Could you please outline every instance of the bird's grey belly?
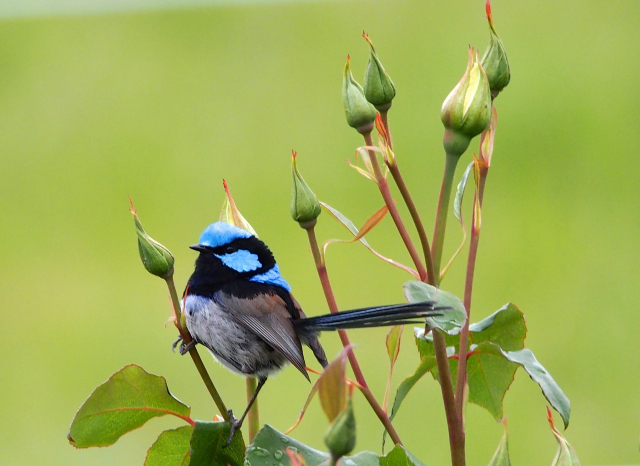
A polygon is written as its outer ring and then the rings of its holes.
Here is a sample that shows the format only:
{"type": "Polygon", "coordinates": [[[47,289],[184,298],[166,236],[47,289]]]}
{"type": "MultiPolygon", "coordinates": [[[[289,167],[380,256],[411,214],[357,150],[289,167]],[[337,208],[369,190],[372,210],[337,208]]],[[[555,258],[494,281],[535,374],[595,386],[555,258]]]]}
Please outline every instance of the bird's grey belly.
{"type": "Polygon", "coordinates": [[[284,367],[289,362],[282,354],[270,346],[261,338],[236,322],[231,315],[217,306],[214,301],[199,296],[191,295],[186,298],[184,309],[187,328],[194,339],[199,343],[203,344],[222,365],[235,372],[247,376],[266,377],[284,367]]]}

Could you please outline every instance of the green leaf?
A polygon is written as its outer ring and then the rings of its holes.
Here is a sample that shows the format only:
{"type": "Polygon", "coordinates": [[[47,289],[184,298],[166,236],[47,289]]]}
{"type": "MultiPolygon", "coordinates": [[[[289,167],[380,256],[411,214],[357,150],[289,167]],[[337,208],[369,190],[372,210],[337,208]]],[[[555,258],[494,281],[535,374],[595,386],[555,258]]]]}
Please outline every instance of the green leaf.
{"type": "Polygon", "coordinates": [[[190,459],[190,440],[194,429],[190,425],[162,432],[158,438],[148,451],[144,466],[185,466],[189,465],[190,459]]]}
{"type": "Polygon", "coordinates": [[[444,310],[442,316],[427,318],[428,325],[432,328],[439,328],[453,335],[459,333],[466,319],[466,312],[462,301],[457,297],[450,293],[419,281],[408,281],[403,286],[405,296],[410,303],[429,301],[434,301],[439,306],[450,306],[451,309],[444,310]]]}
{"type": "Polygon", "coordinates": [[[540,386],[544,395],[554,409],[556,409],[563,419],[565,430],[569,423],[571,406],[570,401],[555,381],[547,371],[537,360],[532,352],[528,349],[524,349],[519,351],[501,351],[507,359],[522,366],[533,380],[540,386]]]}
{"type": "Polygon", "coordinates": [[[489,341],[498,345],[504,350],[510,351],[517,350],[524,348],[524,342],[527,330],[523,313],[513,303],[508,303],[500,309],[481,321],[470,325],[469,329],[471,333],[471,341],[478,344],[485,341],[489,341]]]}
{"type": "Polygon", "coordinates": [[[379,458],[380,466],[423,466],[425,465],[416,458],[401,445],[397,445],[385,456],[379,458]]]}
{"type": "MultiPolygon", "coordinates": [[[[322,452],[314,449],[278,431],[269,425],[265,425],[256,436],[253,443],[246,449],[246,461],[253,466],[272,466],[275,464],[281,464],[284,466],[291,466],[286,450],[287,448],[303,457],[308,466],[316,466],[322,464],[327,465],[330,457],[328,453],[322,452]]],[[[379,466],[380,462],[377,455],[371,452],[361,452],[352,456],[341,458],[340,466],[379,466]]]]}
{"type": "Polygon", "coordinates": [[[511,466],[511,464],[508,449],[508,443],[506,422],[507,421],[503,420],[503,425],[505,429],[503,436],[495,452],[488,465],[489,466],[511,466]]]}
{"type": "Polygon", "coordinates": [[[579,466],[580,464],[577,454],[573,447],[565,439],[556,428],[553,419],[550,409],[547,406],[547,418],[552,432],[558,443],[558,447],[556,453],[552,462],[552,466],[579,466]]]}
{"type": "Polygon", "coordinates": [[[242,437],[242,433],[238,430],[235,434],[231,443],[228,447],[224,447],[230,432],[230,423],[226,422],[207,422],[197,420],[190,442],[190,449],[191,459],[190,466],[217,466],[221,465],[238,466],[242,466],[244,462],[245,445],[242,437]]]}
{"type": "MultiPolygon", "coordinates": [[[[524,315],[515,305],[509,303],[488,317],[470,326],[471,353],[468,360],[469,401],[484,407],[499,421],[502,417],[502,404],[505,394],[513,380],[514,373],[520,365],[524,367],[534,381],[538,383],[548,401],[562,416],[566,426],[569,422],[570,402],[557,384],[535,357],[531,351],[523,349],[526,330],[524,315]]],[[[424,336],[424,329],[416,328],[414,332],[421,359],[430,358],[436,355],[431,334],[424,336]]],[[[445,334],[448,357],[458,353],[460,336],[455,330],[445,334]]],[[[456,358],[449,359],[452,378],[456,378],[458,362],[456,358]]],[[[430,370],[436,379],[438,373],[437,368],[434,364],[430,370]]]]}
{"type": "Polygon", "coordinates": [[[150,374],[137,365],[129,365],[114,374],[94,391],[80,408],[72,422],[68,435],[69,442],[74,446],[80,448],[111,445],[121,436],[145,424],[150,418],[171,414],[189,422],[190,408],[178,400],[169,392],[166,381],[163,377],[150,374]]]}

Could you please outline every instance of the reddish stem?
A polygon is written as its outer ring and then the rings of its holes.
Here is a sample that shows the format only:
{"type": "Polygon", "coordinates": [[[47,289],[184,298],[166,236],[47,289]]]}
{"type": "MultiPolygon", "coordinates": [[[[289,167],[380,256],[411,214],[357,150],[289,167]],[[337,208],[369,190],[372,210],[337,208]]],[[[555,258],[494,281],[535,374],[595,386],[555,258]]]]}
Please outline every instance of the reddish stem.
{"type": "MultiPolygon", "coordinates": [[[[377,401],[368,386],[356,357],[353,351],[348,351],[348,358],[357,381],[361,385],[360,389],[379,419],[383,424],[394,444],[403,445],[389,418],[377,401]]],[[[328,306],[331,313],[338,313],[338,308],[332,288],[329,279],[326,267],[322,260],[313,224],[304,226],[308,234],[309,241],[319,277],[328,306]]],[[[338,331],[343,347],[347,347],[351,344],[345,330],[338,331]]]]}
{"type": "Polygon", "coordinates": [[[472,228],[467,265],[465,281],[464,304],[467,314],[467,319],[461,331],[460,337],[459,356],[460,354],[456,386],[456,401],[458,413],[462,413],[464,392],[467,376],[467,368],[469,336],[469,327],[474,273],[479,241],[480,230],[476,225],[476,211],[481,212],[483,197],[488,169],[485,164],[480,164],[478,187],[477,193],[474,202],[472,228]],[[478,207],[476,210],[476,203],[478,207]]]}

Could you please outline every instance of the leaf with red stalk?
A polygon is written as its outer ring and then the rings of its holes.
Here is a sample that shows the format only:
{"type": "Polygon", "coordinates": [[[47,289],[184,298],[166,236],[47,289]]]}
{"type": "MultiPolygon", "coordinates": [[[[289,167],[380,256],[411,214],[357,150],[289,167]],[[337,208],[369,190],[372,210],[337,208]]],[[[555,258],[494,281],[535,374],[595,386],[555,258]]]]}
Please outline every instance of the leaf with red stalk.
{"type": "Polygon", "coordinates": [[[497,112],[494,105],[492,108],[492,114],[490,124],[488,129],[483,132],[481,136],[480,147],[478,158],[482,161],[484,161],[488,169],[490,167],[491,159],[493,151],[495,134],[497,125],[497,112]]]}
{"type": "MultiPolygon", "coordinates": [[[[344,226],[355,236],[359,235],[359,231],[354,223],[336,209],[323,202],[320,202],[321,206],[334,218],[344,226]]],[[[417,271],[384,256],[380,254],[371,247],[364,237],[360,237],[359,241],[376,256],[386,262],[409,273],[418,280],[419,277],[417,271]]]]}

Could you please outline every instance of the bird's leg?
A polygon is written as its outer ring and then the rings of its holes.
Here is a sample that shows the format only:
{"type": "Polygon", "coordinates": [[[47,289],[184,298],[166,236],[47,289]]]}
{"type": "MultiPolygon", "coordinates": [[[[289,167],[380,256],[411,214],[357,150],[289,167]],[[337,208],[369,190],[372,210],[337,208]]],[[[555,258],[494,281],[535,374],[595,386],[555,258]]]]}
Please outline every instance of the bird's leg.
{"type": "MultiPolygon", "coordinates": [[[[183,355],[190,351],[197,344],[197,340],[193,340],[188,344],[184,344],[184,342],[180,344],[179,351],[181,355],[183,355]]],[[[182,337],[180,335],[172,345],[172,351],[176,352],[175,351],[175,350],[179,343],[183,341],[182,337]]]]}
{"type": "Polygon", "coordinates": [[[236,431],[240,429],[242,425],[244,420],[256,399],[258,394],[268,378],[264,377],[258,380],[258,384],[248,404],[248,405],[240,419],[236,419],[233,415],[232,411],[230,409],[229,411],[231,426],[230,434],[227,441],[224,446],[225,447],[229,446],[234,436],[236,431]]]}

